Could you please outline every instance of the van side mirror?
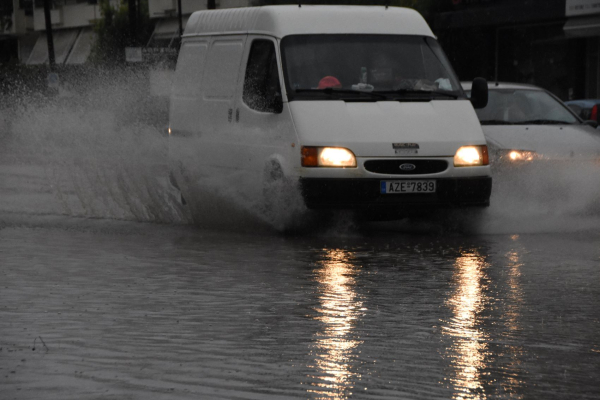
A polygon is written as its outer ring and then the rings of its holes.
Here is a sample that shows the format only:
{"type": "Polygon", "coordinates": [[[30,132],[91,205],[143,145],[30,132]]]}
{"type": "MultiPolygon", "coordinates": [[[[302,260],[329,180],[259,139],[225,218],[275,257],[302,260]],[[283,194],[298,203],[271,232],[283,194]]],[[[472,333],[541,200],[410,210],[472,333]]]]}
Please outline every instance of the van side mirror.
{"type": "Polygon", "coordinates": [[[482,78],[475,78],[472,83],[471,94],[471,102],[474,108],[477,109],[485,108],[488,103],[488,85],[486,80],[482,78]]]}

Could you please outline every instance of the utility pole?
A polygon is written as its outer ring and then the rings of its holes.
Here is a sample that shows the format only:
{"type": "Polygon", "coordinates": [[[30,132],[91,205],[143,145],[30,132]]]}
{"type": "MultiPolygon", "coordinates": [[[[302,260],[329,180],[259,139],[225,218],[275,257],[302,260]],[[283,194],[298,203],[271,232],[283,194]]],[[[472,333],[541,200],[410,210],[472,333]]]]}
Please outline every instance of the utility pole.
{"type": "Polygon", "coordinates": [[[46,32],[47,40],[49,61],[50,69],[53,70],[55,65],[55,57],[53,37],[51,20],[50,9],[50,0],[44,0],[44,12],[46,32]]]}
{"type": "Polygon", "coordinates": [[[207,0],[207,9],[216,9],[216,0],[207,0]]]}
{"type": "Polygon", "coordinates": [[[179,32],[179,33],[180,40],[183,34],[182,12],[182,1],[180,0],[178,0],[178,14],[179,32]]]}
{"type": "Polygon", "coordinates": [[[140,1],[142,0],[136,0],[137,13],[136,18],[136,24],[140,24],[140,21],[142,21],[141,8],[140,1]]]}
{"type": "Polygon", "coordinates": [[[136,0],[128,0],[128,15],[129,19],[130,37],[130,45],[133,46],[137,45],[137,19],[136,4],[136,0]]]}

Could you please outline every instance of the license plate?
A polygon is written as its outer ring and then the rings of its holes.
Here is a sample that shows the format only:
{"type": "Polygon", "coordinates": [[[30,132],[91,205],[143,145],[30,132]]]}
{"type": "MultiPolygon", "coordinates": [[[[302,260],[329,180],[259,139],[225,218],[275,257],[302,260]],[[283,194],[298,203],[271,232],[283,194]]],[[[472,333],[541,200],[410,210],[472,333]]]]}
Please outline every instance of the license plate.
{"type": "Polygon", "coordinates": [[[436,180],[396,180],[394,181],[381,181],[381,193],[384,194],[411,193],[435,193],[436,189],[436,180]]]}

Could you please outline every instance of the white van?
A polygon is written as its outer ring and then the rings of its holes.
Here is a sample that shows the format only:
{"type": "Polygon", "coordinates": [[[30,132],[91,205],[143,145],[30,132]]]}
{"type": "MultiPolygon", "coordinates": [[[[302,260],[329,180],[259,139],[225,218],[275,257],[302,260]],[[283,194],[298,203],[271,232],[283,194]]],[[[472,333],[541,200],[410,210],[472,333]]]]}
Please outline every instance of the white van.
{"type": "Polygon", "coordinates": [[[273,181],[291,182],[299,187],[305,206],[316,209],[353,209],[390,215],[406,215],[421,207],[489,205],[491,182],[486,143],[473,106],[486,106],[487,86],[484,80],[476,81],[471,100],[467,99],[446,57],[424,19],[414,10],[380,6],[303,6],[273,6],[239,9],[200,11],[192,14],[185,28],[171,96],[169,142],[172,175],[187,202],[200,202],[201,192],[212,179],[237,190],[250,198],[262,198],[266,203],[281,195],[273,181]]]}

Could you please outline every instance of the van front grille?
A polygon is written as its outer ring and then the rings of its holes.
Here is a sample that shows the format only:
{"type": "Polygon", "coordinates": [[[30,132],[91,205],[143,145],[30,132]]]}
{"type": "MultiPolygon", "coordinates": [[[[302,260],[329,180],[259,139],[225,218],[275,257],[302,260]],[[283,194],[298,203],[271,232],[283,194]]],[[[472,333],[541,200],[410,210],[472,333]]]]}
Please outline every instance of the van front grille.
{"type": "Polygon", "coordinates": [[[448,162],[444,160],[427,160],[411,159],[391,160],[369,160],[364,163],[365,169],[370,172],[383,174],[406,175],[417,175],[437,173],[445,171],[448,167],[448,162]]]}

